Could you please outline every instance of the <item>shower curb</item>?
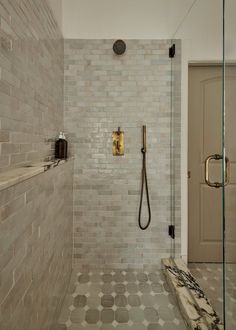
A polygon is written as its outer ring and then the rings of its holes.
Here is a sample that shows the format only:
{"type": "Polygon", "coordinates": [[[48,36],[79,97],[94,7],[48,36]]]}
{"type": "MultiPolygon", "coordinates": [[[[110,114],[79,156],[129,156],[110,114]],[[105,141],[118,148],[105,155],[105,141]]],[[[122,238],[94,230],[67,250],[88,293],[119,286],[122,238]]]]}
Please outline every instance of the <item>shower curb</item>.
{"type": "Polygon", "coordinates": [[[210,329],[219,330],[223,330],[224,328],[222,322],[201,288],[198,284],[196,280],[191,273],[185,263],[182,259],[175,259],[170,258],[166,259],[162,259],[162,265],[164,274],[171,289],[175,294],[180,309],[189,329],[198,330],[206,330],[210,329]]]}

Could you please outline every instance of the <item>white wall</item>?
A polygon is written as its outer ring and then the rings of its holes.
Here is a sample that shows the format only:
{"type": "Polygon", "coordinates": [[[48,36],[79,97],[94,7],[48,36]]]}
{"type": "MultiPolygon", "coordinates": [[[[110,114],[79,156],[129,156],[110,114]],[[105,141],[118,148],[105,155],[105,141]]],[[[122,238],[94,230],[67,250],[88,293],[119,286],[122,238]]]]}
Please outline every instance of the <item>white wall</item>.
{"type": "MultiPolygon", "coordinates": [[[[182,21],[182,23],[175,37],[188,40],[189,46],[188,58],[192,61],[206,60],[220,60],[222,53],[222,28],[223,0],[118,0],[48,0],[53,10],[55,16],[62,29],[65,38],[88,39],[113,39],[117,38],[132,39],[161,39],[172,38],[174,33],[182,21]]],[[[236,0],[226,0],[226,27],[228,39],[232,40],[236,30],[236,22],[235,18],[236,8],[236,0]]],[[[236,44],[226,40],[228,51],[228,56],[235,57],[236,51],[236,44]]]]}
{"type": "MultiPolygon", "coordinates": [[[[174,37],[178,39],[185,39],[188,43],[187,57],[189,61],[221,61],[223,52],[223,0],[197,0],[186,18],[174,37]]],[[[226,46],[226,55],[228,59],[236,59],[236,44],[235,40],[236,26],[235,14],[236,14],[236,0],[226,0],[225,26],[226,46]]]]}
{"type": "Polygon", "coordinates": [[[62,0],[63,10],[63,32],[65,38],[94,39],[112,39],[116,38],[133,39],[162,39],[171,38],[178,24],[186,11],[194,0],[104,0],[62,0]]]}

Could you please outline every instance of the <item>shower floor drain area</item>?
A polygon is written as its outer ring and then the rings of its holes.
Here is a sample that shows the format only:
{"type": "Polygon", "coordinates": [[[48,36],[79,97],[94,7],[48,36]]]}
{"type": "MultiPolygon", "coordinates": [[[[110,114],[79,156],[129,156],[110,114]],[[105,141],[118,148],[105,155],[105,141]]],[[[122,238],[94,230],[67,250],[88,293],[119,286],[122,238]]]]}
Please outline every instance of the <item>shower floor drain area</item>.
{"type": "Polygon", "coordinates": [[[93,272],[83,272],[73,271],[68,293],[65,298],[63,306],[58,322],[58,330],[63,329],[78,330],[83,329],[96,330],[108,330],[112,329],[123,330],[129,329],[138,330],[170,330],[175,329],[184,330],[186,327],[181,315],[175,302],[175,298],[169,290],[165,279],[161,271],[146,272],[128,269],[127,271],[121,270],[93,272]]]}

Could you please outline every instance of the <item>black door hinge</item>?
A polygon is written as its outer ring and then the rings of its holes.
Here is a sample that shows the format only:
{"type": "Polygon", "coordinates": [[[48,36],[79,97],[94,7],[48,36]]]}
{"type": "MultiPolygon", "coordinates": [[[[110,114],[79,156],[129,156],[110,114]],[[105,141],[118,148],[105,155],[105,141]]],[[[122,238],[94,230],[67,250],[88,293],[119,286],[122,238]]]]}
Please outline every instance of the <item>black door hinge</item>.
{"type": "Polygon", "coordinates": [[[168,233],[169,231],[169,237],[170,235],[172,239],[175,239],[175,226],[173,225],[169,225],[169,229],[168,233]]]}
{"type": "Polygon", "coordinates": [[[174,58],[175,54],[175,44],[173,44],[169,49],[169,58],[174,58]]]}

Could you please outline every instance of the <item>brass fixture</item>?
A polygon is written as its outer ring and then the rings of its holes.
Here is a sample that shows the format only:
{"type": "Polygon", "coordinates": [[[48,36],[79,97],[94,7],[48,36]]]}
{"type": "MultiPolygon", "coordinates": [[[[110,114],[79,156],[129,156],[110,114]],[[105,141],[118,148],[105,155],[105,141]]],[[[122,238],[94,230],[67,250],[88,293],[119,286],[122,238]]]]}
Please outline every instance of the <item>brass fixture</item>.
{"type": "Polygon", "coordinates": [[[120,130],[120,127],[118,127],[118,131],[113,131],[112,137],[113,139],[113,156],[123,156],[124,154],[124,132],[120,130]]]}
{"type": "Polygon", "coordinates": [[[216,182],[211,182],[209,178],[209,165],[211,160],[222,160],[223,158],[223,156],[218,154],[214,154],[207,157],[205,161],[205,181],[207,185],[211,187],[218,188],[225,186],[229,184],[230,168],[229,160],[226,156],[225,159],[225,174],[224,183],[216,182]]]}

